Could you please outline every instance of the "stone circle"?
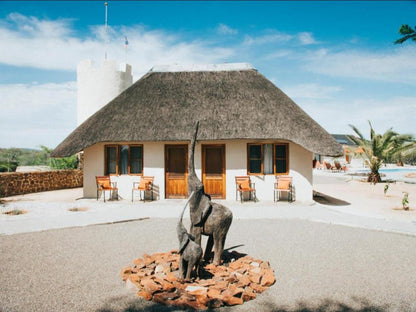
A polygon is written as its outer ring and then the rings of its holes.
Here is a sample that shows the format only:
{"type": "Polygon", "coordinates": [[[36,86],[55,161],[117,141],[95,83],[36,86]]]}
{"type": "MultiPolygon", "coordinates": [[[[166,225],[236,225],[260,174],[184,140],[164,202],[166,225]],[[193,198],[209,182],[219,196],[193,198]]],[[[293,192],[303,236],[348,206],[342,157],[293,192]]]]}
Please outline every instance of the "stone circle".
{"type": "Polygon", "coordinates": [[[262,261],[234,251],[230,253],[224,253],[224,264],[217,266],[210,264],[202,264],[201,277],[191,282],[183,282],[178,279],[179,267],[179,255],[177,249],[164,253],[156,253],[152,255],[145,254],[140,258],[133,260],[134,265],[123,268],[120,273],[128,288],[136,292],[138,296],[150,301],[170,306],[200,310],[211,308],[218,308],[222,306],[230,306],[242,304],[246,301],[254,299],[260,294],[275,283],[274,272],[268,261],[262,261]]]}

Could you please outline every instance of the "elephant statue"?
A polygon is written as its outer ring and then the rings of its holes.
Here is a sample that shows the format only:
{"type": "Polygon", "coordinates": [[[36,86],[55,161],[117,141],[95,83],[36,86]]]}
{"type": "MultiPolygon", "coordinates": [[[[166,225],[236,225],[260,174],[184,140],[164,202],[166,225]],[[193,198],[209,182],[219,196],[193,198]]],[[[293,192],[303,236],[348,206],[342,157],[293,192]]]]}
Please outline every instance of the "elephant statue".
{"type": "Polygon", "coordinates": [[[201,245],[201,235],[207,235],[208,239],[204,255],[204,260],[208,262],[211,252],[213,246],[214,248],[214,254],[213,265],[219,265],[224,248],[226,236],[232,221],[233,216],[231,211],[227,207],[211,201],[211,197],[204,192],[204,186],[195,173],[194,158],[195,147],[199,125],[199,120],[196,124],[195,132],[191,140],[188,161],[188,176],[187,180],[188,186],[188,194],[191,194],[189,198],[191,226],[190,232],[197,244],[201,245]]]}
{"type": "Polygon", "coordinates": [[[195,266],[196,276],[199,277],[199,266],[202,256],[203,252],[201,246],[195,243],[194,239],[187,231],[183,224],[183,218],[184,212],[190,200],[188,200],[180,216],[177,226],[177,232],[179,243],[179,252],[180,256],[179,267],[180,280],[191,281],[191,276],[192,270],[195,266]]]}

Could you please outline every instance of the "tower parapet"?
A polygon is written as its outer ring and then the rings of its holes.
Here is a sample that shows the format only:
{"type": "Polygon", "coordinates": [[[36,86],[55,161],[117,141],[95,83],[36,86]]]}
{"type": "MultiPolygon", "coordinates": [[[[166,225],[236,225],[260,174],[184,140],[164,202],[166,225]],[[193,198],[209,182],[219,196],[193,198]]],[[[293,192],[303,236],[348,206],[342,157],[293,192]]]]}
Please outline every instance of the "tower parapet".
{"type": "Polygon", "coordinates": [[[117,96],[126,89],[131,86],[133,81],[131,65],[123,63],[119,64],[113,60],[104,60],[99,67],[95,66],[92,60],[84,60],[79,63],[77,67],[77,123],[79,125],[117,96]]]}

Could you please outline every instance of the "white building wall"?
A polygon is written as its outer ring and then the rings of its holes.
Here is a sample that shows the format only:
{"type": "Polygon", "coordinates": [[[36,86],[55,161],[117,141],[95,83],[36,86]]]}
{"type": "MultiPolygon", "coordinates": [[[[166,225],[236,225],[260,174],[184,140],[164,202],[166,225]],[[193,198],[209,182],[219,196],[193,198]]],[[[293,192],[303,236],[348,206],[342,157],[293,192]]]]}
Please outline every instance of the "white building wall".
{"type": "MultiPolygon", "coordinates": [[[[289,163],[290,169],[289,173],[293,178],[293,182],[296,189],[296,201],[309,203],[312,202],[312,165],[313,153],[294,143],[289,143],[289,163]]],[[[240,140],[242,141],[206,142],[202,144],[225,144],[226,162],[226,199],[231,200],[235,200],[235,176],[243,175],[247,175],[247,144],[252,141],[240,140]]],[[[159,199],[165,199],[165,144],[186,144],[186,142],[137,142],[143,145],[143,151],[144,175],[149,176],[154,176],[155,189],[159,199]]],[[[104,175],[104,146],[111,143],[100,143],[88,148],[84,150],[84,197],[96,197],[95,175],[104,175]]],[[[273,189],[275,181],[275,175],[262,175],[258,176],[251,176],[251,180],[255,183],[257,196],[260,201],[273,201],[273,189]]],[[[117,183],[119,190],[119,194],[123,199],[131,200],[131,195],[132,183],[140,180],[140,176],[119,175],[121,176],[111,176],[111,180],[117,183]]],[[[195,155],[195,170],[197,175],[201,180],[202,171],[201,143],[196,144],[195,155]]],[[[123,143],[113,142],[117,144],[125,144],[123,143]]]]}
{"type": "Polygon", "coordinates": [[[289,160],[290,170],[289,175],[293,176],[293,182],[295,186],[296,190],[296,201],[300,201],[309,203],[313,202],[313,170],[312,166],[313,158],[314,154],[313,153],[294,143],[290,143],[289,148],[289,160]]]}
{"type": "Polygon", "coordinates": [[[104,154],[104,144],[96,144],[90,147],[89,147],[84,150],[84,156],[83,179],[83,196],[87,198],[91,198],[96,197],[96,185],[95,176],[100,176],[104,175],[104,167],[105,163],[104,154]]]}
{"type": "MultiPolygon", "coordinates": [[[[312,167],[313,153],[294,143],[289,143],[289,173],[293,178],[293,183],[296,189],[296,200],[304,202],[312,202],[312,167]]],[[[235,141],[226,143],[226,161],[227,189],[226,195],[227,199],[235,199],[235,176],[243,175],[247,175],[247,144],[254,141],[235,141]]],[[[273,191],[274,184],[276,180],[274,175],[251,175],[251,181],[255,183],[256,192],[257,198],[261,201],[273,201],[274,194],[273,191]]]]}
{"type": "Polygon", "coordinates": [[[102,62],[100,67],[95,67],[91,60],[84,60],[79,63],[77,67],[77,121],[79,125],[130,86],[132,85],[133,78],[131,71],[131,66],[127,64],[120,64],[118,69],[116,61],[110,60],[105,60],[102,62]]]}

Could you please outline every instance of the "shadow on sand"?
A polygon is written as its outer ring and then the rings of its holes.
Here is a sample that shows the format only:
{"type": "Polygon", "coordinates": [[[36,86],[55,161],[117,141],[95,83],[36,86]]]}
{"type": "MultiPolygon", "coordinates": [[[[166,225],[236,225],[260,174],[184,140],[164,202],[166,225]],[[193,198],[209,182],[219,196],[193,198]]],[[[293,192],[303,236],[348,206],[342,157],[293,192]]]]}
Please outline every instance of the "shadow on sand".
{"type": "MultiPolygon", "coordinates": [[[[319,304],[314,305],[303,302],[298,302],[296,307],[292,308],[288,308],[272,303],[259,302],[258,311],[279,312],[385,312],[390,311],[390,306],[379,306],[372,304],[365,299],[359,299],[355,298],[353,304],[349,304],[335,301],[330,299],[323,300],[319,304]]],[[[99,312],[158,312],[166,311],[170,312],[175,311],[193,311],[191,310],[181,309],[177,307],[170,307],[151,302],[146,301],[140,298],[135,301],[131,300],[127,302],[120,297],[111,300],[102,308],[96,311],[99,312]]],[[[231,311],[235,308],[229,307],[225,307],[217,309],[209,309],[206,311],[231,311]]]]}
{"type": "Polygon", "coordinates": [[[317,202],[324,205],[337,206],[343,206],[350,205],[350,203],[346,201],[332,197],[328,195],[315,191],[313,193],[313,200],[317,202]]]}

